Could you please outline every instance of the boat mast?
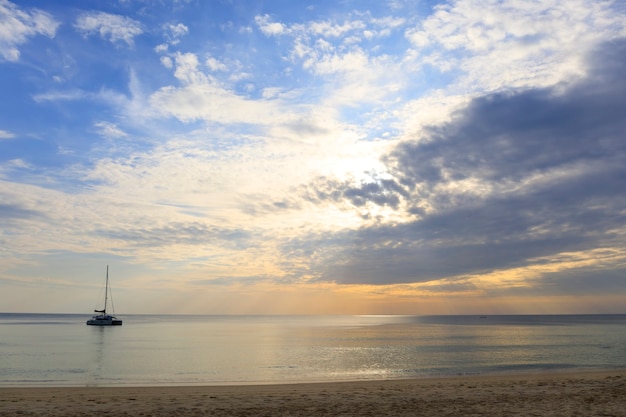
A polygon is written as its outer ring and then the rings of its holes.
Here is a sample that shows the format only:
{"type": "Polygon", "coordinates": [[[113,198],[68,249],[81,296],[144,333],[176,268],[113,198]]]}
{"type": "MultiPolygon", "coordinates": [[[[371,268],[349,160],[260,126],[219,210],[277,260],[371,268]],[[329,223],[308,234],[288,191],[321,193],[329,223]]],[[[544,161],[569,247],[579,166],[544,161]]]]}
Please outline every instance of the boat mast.
{"type": "Polygon", "coordinates": [[[109,280],[108,271],[109,267],[107,264],[106,275],[105,294],[105,302],[103,314],[106,315],[107,304],[108,298],[109,284],[109,280]]]}

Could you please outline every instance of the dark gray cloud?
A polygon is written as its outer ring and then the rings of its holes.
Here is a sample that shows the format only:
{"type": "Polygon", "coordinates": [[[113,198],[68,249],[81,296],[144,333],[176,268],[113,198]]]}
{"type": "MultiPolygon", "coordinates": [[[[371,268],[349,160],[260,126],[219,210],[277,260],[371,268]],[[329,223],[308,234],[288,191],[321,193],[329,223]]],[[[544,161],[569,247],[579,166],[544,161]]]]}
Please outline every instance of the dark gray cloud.
{"type": "MultiPolygon", "coordinates": [[[[585,78],[568,85],[487,95],[476,99],[455,114],[451,122],[430,128],[425,136],[399,145],[384,159],[393,178],[357,186],[322,179],[307,189],[307,198],[352,204],[356,208],[370,204],[405,210],[415,220],[397,225],[377,225],[320,238],[316,243],[329,249],[316,265],[320,278],[345,283],[390,283],[419,282],[466,274],[484,273],[504,268],[528,265],[533,258],[555,255],[563,252],[625,246],[623,235],[626,218],[626,85],[623,78],[626,65],[626,40],[622,39],[603,45],[588,57],[588,73],[585,78]],[[480,186],[468,188],[467,183],[480,186]]],[[[565,275],[558,282],[585,288],[585,273],[565,275]]],[[[602,270],[589,270],[587,274],[602,274],[602,270]]]]}
{"type": "Polygon", "coordinates": [[[370,202],[380,206],[386,206],[394,208],[398,208],[401,199],[409,196],[408,192],[399,184],[393,179],[383,179],[372,176],[371,180],[357,185],[346,182],[342,182],[324,177],[318,178],[318,180],[304,188],[302,192],[305,199],[316,203],[325,202],[331,202],[336,203],[347,202],[356,207],[361,207],[370,202]]]}

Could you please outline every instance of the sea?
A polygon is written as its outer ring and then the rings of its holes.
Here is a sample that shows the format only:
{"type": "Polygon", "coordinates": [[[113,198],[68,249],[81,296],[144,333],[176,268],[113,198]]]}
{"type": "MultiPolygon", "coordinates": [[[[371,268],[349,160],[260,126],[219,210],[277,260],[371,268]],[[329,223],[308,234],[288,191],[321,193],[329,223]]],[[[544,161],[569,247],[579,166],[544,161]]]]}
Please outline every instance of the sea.
{"type": "Polygon", "coordinates": [[[124,320],[123,326],[104,327],[86,326],[86,315],[0,313],[0,387],[49,386],[159,386],[269,384],[441,377],[463,375],[483,375],[582,370],[609,370],[626,368],[626,315],[533,315],[493,316],[366,316],[126,315],[117,317],[124,320]]]}

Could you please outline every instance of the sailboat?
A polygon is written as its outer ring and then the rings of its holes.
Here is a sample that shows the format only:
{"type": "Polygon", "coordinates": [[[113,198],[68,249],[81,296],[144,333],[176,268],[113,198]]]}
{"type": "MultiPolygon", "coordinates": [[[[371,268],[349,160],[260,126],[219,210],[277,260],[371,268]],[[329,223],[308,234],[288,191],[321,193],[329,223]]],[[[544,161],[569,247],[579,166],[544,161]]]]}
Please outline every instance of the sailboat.
{"type": "Polygon", "coordinates": [[[104,326],[122,325],[122,320],[115,317],[111,315],[107,314],[107,310],[108,298],[110,292],[109,281],[108,269],[109,269],[107,264],[106,276],[105,293],[104,308],[101,310],[95,310],[93,311],[100,314],[94,316],[86,322],[87,325],[104,326]]]}

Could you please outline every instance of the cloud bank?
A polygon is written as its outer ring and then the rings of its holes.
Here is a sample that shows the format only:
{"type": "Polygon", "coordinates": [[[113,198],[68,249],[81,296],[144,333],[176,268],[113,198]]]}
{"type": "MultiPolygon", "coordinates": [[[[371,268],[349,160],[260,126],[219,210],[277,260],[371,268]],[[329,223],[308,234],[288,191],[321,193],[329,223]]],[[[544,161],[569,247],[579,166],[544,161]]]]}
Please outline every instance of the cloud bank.
{"type": "MultiPolygon", "coordinates": [[[[306,194],[348,203],[357,209],[369,204],[400,209],[410,220],[400,223],[376,223],[359,230],[325,237],[317,244],[332,247],[330,258],[321,262],[319,279],[349,284],[389,284],[423,282],[445,279],[463,280],[483,274],[542,264],[569,253],[582,257],[594,250],[620,253],[613,260],[616,273],[589,273],[588,283],[602,279],[605,284],[622,291],[626,288],[617,271],[623,271],[624,263],[626,188],[626,119],[626,87],[622,79],[626,56],[626,40],[620,39],[603,45],[587,57],[587,76],[578,82],[547,88],[523,89],[515,92],[490,94],[476,98],[454,114],[450,122],[429,127],[425,135],[399,144],[384,160],[391,178],[361,185],[329,183],[313,184],[306,194]]],[[[581,272],[558,272],[561,287],[577,287],[582,281],[579,275],[570,282],[564,278],[581,272]]],[[[547,274],[545,279],[552,279],[556,274],[547,274]]]]}

